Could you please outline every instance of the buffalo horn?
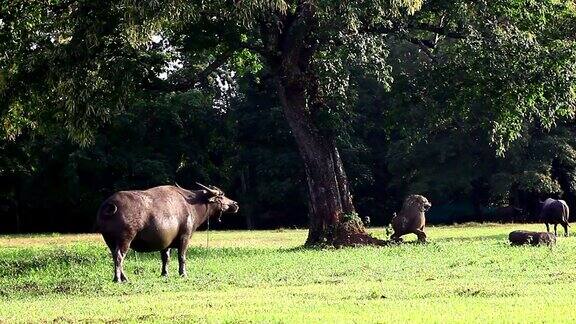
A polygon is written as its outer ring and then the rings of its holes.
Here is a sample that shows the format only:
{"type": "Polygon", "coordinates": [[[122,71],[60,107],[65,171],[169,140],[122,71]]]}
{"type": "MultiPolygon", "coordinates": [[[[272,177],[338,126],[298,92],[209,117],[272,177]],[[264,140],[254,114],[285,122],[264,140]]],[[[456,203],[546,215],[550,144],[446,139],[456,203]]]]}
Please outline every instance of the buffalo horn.
{"type": "Polygon", "coordinates": [[[219,191],[217,190],[215,190],[209,187],[204,185],[197,182],[196,183],[196,184],[203,188],[207,190],[211,193],[215,195],[219,195],[219,191]]]}

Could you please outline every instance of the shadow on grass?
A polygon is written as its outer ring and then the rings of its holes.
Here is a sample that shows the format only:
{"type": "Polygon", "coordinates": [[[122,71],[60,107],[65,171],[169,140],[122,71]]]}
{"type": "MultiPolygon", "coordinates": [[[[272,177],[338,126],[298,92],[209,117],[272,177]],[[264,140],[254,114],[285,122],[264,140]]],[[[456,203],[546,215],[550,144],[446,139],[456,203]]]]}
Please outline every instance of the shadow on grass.
{"type": "Polygon", "coordinates": [[[5,298],[13,298],[19,296],[38,296],[52,294],[64,295],[77,294],[83,294],[89,291],[100,291],[98,283],[89,284],[82,279],[70,277],[47,283],[40,283],[28,280],[6,284],[0,286],[0,297],[5,298]]]}
{"type": "Polygon", "coordinates": [[[89,265],[94,263],[95,261],[104,258],[98,253],[86,253],[85,251],[63,250],[56,250],[52,251],[23,251],[19,253],[8,255],[3,255],[0,261],[0,278],[5,277],[11,277],[20,276],[32,271],[43,270],[51,266],[63,267],[68,267],[72,265],[89,265]]]}
{"type": "MultiPolygon", "coordinates": [[[[298,253],[308,251],[315,251],[326,250],[324,249],[315,247],[297,246],[298,247],[284,248],[276,248],[272,249],[264,248],[249,248],[245,247],[239,248],[219,247],[215,248],[193,247],[188,249],[187,255],[194,258],[207,257],[221,257],[225,258],[236,257],[244,257],[258,255],[270,255],[285,254],[298,253]]],[[[149,255],[154,255],[154,257],[159,257],[158,251],[157,253],[146,253],[149,255]]]]}
{"type": "Polygon", "coordinates": [[[453,237],[439,238],[434,241],[443,242],[454,242],[459,241],[463,242],[478,241],[494,240],[503,241],[508,241],[508,234],[507,233],[503,234],[485,235],[480,236],[466,237],[453,237]]]}

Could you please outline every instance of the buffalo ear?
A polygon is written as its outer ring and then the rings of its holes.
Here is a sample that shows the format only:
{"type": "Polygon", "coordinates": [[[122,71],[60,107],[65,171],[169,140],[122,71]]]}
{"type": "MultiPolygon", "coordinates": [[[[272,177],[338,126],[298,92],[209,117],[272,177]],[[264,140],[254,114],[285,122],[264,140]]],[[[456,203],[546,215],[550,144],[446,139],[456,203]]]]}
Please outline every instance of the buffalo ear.
{"type": "Polygon", "coordinates": [[[208,202],[212,203],[217,201],[217,197],[215,196],[208,198],[208,202]]]}
{"type": "Polygon", "coordinates": [[[184,198],[186,202],[190,204],[194,204],[197,203],[198,198],[188,194],[182,193],[179,194],[184,198]]]}

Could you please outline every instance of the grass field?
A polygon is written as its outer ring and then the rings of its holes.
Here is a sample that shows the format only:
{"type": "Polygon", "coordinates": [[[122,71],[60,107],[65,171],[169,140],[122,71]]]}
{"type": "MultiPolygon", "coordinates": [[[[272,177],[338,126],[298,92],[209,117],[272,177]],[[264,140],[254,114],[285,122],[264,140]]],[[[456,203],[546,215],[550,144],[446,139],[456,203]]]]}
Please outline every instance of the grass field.
{"type": "MultiPolygon", "coordinates": [[[[576,237],[559,237],[556,247],[510,247],[506,236],[511,230],[520,228],[544,230],[544,225],[468,225],[446,227],[430,227],[428,231],[430,243],[425,245],[407,243],[399,246],[316,250],[300,248],[306,237],[305,230],[210,232],[210,249],[206,249],[206,232],[196,233],[188,257],[189,278],[180,278],[177,274],[177,261],[173,252],[170,278],[160,278],[160,259],[158,254],[129,253],[125,267],[129,282],[124,284],[112,284],[112,263],[108,252],[99,235],[60,235],[0,236],[0,322],[75,322],[79,321],[140,322],[355,322],[576,322],[576,237]]],[[[384,236],[384,229],[371,229],[376,236],[384,236]]]]}

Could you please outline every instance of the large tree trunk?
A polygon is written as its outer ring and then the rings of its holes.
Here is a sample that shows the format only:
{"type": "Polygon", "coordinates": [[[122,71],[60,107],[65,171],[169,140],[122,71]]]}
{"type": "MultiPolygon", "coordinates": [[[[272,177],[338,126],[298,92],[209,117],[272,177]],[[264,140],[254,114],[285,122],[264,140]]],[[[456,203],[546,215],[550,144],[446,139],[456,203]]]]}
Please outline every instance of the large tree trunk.
{"type": "Polygon", "coordinates": [[[312,82],[314,71],[309,70],[313,55],[318,45],[314,30],[318,29],[319,25],[315,17],[313,2],[300,0],[297,5],[295,12],[289,12],[278,15],[279,21],[262,21],[261,26],[265,49],[263,53],[276,78],[277,91],[286,117],[296,142],[305,167],[309,197],[309,234],[306,245],[331,245],[378,244],[384,243],[367,234],[362,223],[358,217],[354,217],[355,211],[345,171],[334,138],[321,132],[317,126],[311,113],[311,96],[315,100],[319,99],[309,90],[314,88],[312,82]]]}
{"type": "Polygon", "coordinates": [[[332,147],[331,147],[333,158],[335,165],[335,172],[338,183],[342,204],[343,212],[346,214],[350,214],[355,213],[355,209],[353,204],[352,197],[349,187],[348,181],[340,155],[336,145],[334,141],[332,141],[332,147]]]}
{"type": "Polygon", "coordinates": [[[289,82],[283,81],[279,78],[277,82],[278,93],[288,122],[294,136],[305,167],[309,197],[309,215],[310,221],[307,245],[347,245],[368,243],[373,244],[381,242],[372,238],[366,233],[362,224],[357,217],[344,217],[347,215],[352,216],[355,212],[344,168],[334,140],[321,133],[315,125],[307,106],[306,91],[304,86],[298,82],[289,82]]]}

